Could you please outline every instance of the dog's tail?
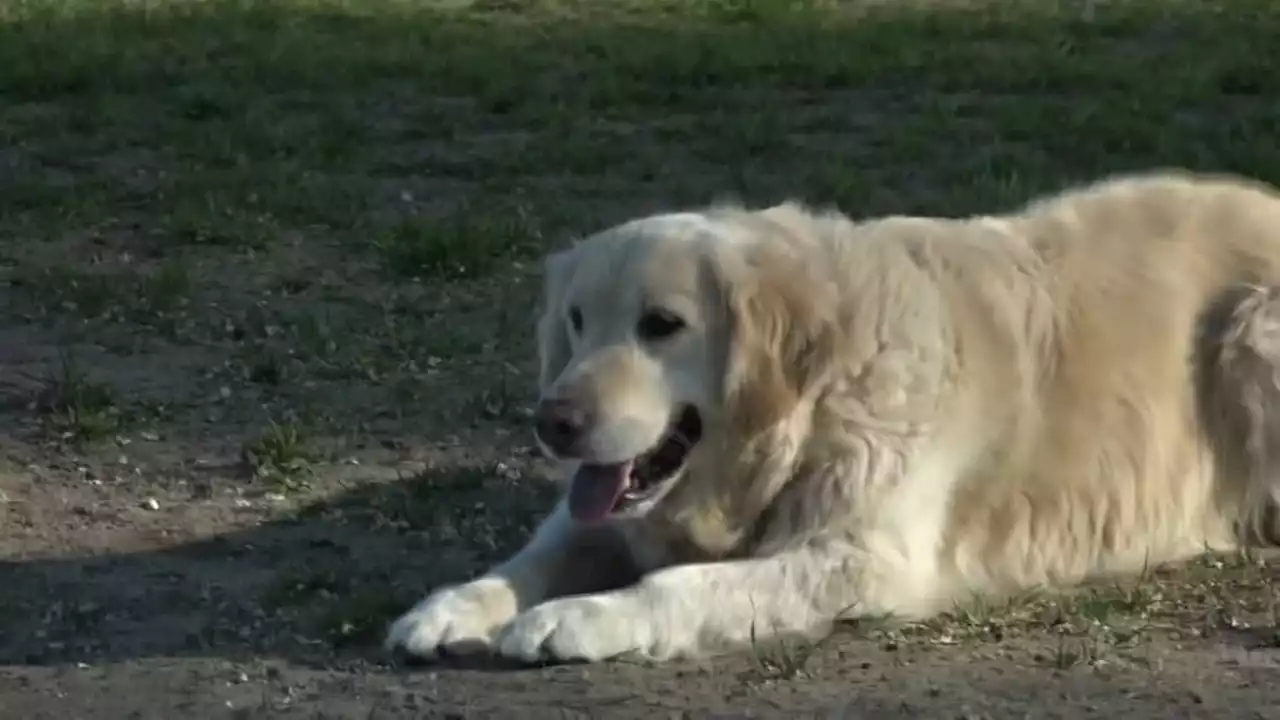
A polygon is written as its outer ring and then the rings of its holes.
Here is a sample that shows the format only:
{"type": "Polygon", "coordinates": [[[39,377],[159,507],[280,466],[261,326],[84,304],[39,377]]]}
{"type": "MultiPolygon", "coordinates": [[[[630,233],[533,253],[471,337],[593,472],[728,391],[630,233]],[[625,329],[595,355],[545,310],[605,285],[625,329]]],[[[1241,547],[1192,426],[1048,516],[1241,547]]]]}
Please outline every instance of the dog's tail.
{"type": "Polygon", "coordinates": [[[1280,286],[1238,286],[1222,294],[1201,320],[1198,348],[1198,391],[1200,407],[1221,472],[1219,488],[1223,505],[1235,517],[1241,541],[1246,544],[1280,545],[1280,286]]]}

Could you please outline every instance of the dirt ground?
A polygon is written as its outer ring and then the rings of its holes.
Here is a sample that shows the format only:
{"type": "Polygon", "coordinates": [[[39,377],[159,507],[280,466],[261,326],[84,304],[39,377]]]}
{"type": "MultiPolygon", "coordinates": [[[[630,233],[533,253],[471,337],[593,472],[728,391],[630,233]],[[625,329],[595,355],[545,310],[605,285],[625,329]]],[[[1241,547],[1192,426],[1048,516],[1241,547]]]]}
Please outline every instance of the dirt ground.
{"type": "MultiPolygon", "coordinates": [[[[1013,608],[975,609],[920,627],[847,627],[816,647],[767,646],[729,657],[655,667],[621,663],[533,668],[458,666],[395,667],[376,649],[380,631],[395,612],[435,582],[463,577],[511,547],[552,494],[515,421],[478,428],[442,442],[423,442],[374,431],[308,466],[308,490],[285,494],[255,486],[225,423],[137,431],[96,452],[76,453],[37,440],[16,410],[5,419],[21,430],[6,438],[2,492],[4,515],[0,696],[8,718],[306,717],[311,718],[488,717],[538,717],[1128,717],[1279,718],[1280,642],[1274,616],[1279,565],[1236,559],[1151,576],[1138,585],[1093,589],[1065,600],[1032,599],[1013,608]]],[[[171,352],[115,356],[83,349],[83,361],[120,387],[182,382],[216,397],[219,386],[180,366],[171,352]]],[[[35,371],[53,360],[51,339],[31,329],[5,346],[6,367],[35,371]]]]}
{"type": "MultiPolygon", "coordinates": [[[[1237,558],[1151,575],[1138,585],[1097,588],[1067,599],[1033,598],[1012,608],[976,608],[925,626],[850,626],[815,647],[766,645],[734,656],[654,667],[623,663],[526,668],[443,665],[395,668],[376,646],[391,615],[434,583],[463,577],[516,544],[554,492],[523,437],[520,420],[493,422],[435,443],[371,429],[362,439],[334,440],[307,463],[307,489],[284,493],[252,478],[227,420],[199,420],[184,428],[165,423],[118,437],[92,453],[38,440],[43,431],[14,410],[4,452],[3,623],[0,627],[0,698],[9,718],[307,717],[312,718],[478,717],[548,717],[1145,717],[1279,718],[1280,637],[1275,622],[1277,564],[1237,558]]],[[[182,384],[196,397],[221,396],[218,380],[201,381],[198,358],[185,367],[172,349],[120,356],[84,345],[77,357],[113,386],[162,391],[182,384]]],[[[5,338],[5,365],[21,377],[60,362],[46,333],[28,327],[5,338]]]]}
{"type": "Polygon", "coordinates": [[[1279,182],[1280,10],[1264,3],[1057,3],[1032,10],[1011,0],[961,14],[932,7],[902,14],[784,10],[785,2],[620,2],[607,11],[573,2],[488,3],[446,12],[429,3],[256,0],[138,4],[82,2],[0,8],[0,218],[0,716],[7,718],[394,718],[429,717],[1280,718],[1280,559],[1264,553],[1214,558],[1060,596],[1030,596],[999,608],[976,604],[924,624],[852,623],[816,646],[770,645],[700,662],[514,668],[480,663],[397,667],[377,647],[389,620],[434,586],[467,578],[520,545],[557,491],[530,442],[532,308],[539,288],[538,254],[573,235],[640,212],[731,196],[764,202],[794,195],[861,213],[990,209],[1102,172],[1164,164],[1227,169],[1279,182]]]}

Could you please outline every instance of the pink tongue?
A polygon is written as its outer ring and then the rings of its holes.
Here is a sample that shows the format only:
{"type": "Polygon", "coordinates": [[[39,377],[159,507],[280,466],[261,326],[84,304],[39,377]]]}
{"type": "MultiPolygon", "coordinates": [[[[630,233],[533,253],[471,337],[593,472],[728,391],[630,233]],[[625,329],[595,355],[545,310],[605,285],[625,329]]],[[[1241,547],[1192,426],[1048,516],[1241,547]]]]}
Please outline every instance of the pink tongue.
{"type": "Polygon", "coordinates": [[[572,479],[568,499],[568,504],[571,516],[576,520],[583,522],[599,522],[608,515],[628,486],[632,463],[626,463],[603,465],[582,465],[572,479]]]}

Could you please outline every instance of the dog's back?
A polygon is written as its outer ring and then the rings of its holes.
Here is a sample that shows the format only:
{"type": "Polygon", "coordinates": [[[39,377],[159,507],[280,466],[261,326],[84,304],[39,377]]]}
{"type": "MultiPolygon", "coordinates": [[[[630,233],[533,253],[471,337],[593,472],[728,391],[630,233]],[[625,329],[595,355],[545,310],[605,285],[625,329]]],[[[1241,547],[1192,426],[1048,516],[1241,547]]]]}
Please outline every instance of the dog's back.
{"type": "Polygon", "coordinates": [[[1210,548],[1227,549],[1243,541],[1271,538],[1280,482],[1272,457],[1280,458],[1280,306],[1268,288],[1280,285],[1280,196],[1260,185],[1228,178],[1164,173],[1114,179],[1030,204],[1021,212],[992,219],[1033,261],[1023,262],[1028,274],[996,288],[968,288],[968,296],[986,295],[987,303],[957,303],[953,317],[992,336],[990,313],[1003,297],[1017,310],[1001,327],[1011,354],[960,359],[981,401],[969,403],[967,421],[988,431],[980,456],[956,490],[948,543],[961,586],[1013,589],[1041,583],[1075,582],[1095,573],[1139,571],[1145,564],[1186,558],[1210,548]]]}

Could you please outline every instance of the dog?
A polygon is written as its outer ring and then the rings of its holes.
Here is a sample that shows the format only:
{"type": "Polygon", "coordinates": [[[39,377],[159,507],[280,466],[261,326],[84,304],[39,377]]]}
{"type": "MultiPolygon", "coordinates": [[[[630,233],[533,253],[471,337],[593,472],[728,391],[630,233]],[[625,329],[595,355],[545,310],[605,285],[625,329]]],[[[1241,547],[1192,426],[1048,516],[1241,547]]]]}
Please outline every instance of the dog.
{"type": "Polygon", "coordinates": [[[632,219],[548,254],[538,339],[540,397],[533,420],[536,442],[566,471],[567,490],[522,549],[468,582],[437,589],[390,625],[384,647],[419,659],[481,651],[525,662],[593,662],[626,657],[656,661],[703,656],[782,636],[818,638],[843,617],[923,619],[961,603],[1125,574],[1211,552],[1280,544],[1280,194],[1262,182],[1229,175],[1156,168],[1072,185],[1000,213],[955,218],[892,216],[860,220],[794,200],[754,210],[731,202],[632,219]]]}

